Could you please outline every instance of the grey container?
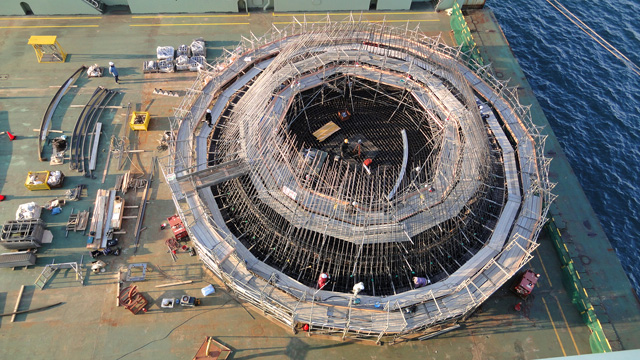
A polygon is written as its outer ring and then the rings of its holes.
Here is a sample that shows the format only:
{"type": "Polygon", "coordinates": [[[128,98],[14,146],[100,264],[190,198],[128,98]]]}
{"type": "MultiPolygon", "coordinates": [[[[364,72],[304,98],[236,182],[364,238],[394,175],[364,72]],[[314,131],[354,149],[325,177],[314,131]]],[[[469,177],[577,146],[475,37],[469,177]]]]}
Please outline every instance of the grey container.
{"type": "Polygon", "coordinates": [[[0,268],[5,267],[13,267],[30,266],[35,264],[37,258],[35,254],[29,251],[23,251],[21,252],[17,252],[0,254],[0,268]]]}
{"type": "Polygon", "coordinates": [[[7,249],[28,249],[37,248],[41,246],[43,235],[46,225],[41,219],[32,219],[30,220],[9,220],[3,225],[2,232],[0,235],[0,245],[7,249]]]}

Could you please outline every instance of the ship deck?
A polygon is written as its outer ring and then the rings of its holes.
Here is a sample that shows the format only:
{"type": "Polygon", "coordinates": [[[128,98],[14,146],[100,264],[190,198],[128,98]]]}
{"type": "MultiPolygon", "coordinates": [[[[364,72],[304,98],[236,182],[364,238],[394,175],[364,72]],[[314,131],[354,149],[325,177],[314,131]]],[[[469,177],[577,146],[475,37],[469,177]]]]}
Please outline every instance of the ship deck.
{"type": "MultiPolygon", "coordinates": [[[[156,46],[188,44],[197,36],[206,39],[208,62],[222,54],[222,48],[236,45],[243,35],[262,34],[272,26],[291,21],[290,14],[267,13],[241,14],[142,16],[112,13],[103,16],[27,17],[0,17],[0,131],[8,131],[18,137],[13,141],[0,134],[0,194],[7,197],[0,205],[0,221],[12,220],[18,205],[33,201],[41,205],[52,199],[64,197],[65,191],[83,183],[88,187],[81,200],[67,203],[57,216],[44,209],[42,217],[53,234],[53,242],[39,249],[36,266],[0,269],[0,313],[12,313],[23,284],[24,288],[18,310],[23,310],[63,302],[47,310],[0,318],[0,346],[6,358],[182,359],[192,357],[208,335],[233,350],[232,359],[269,358],[317,359],[338,358],[534,359],[590,353],[589,332],[563,286],[558,256],[544,232],[529,268],[543,275],[533,293],[516,312],[513,307],[520,301],[505,285],[455,330],[427,340],[380,347],[352,341],[341,342],[303,333],[294,334],[268,319],[251,306],[236,301],[204,268],[198,258],[179,251],[175,263],[164,245],[170,230],[160,230],[160,224],[174,213],[170,192],[152,158],[168,154],[155,149],[164,131],[169,130],[169,118],[182,97],[155,95],[154,89],[170,90],[182,95],[195,79],[195,72],[142,74],[142,62],[156,58],[156,46]],[[70,212],[91,209],[98,189],[113,188],[117,176],[128,170],[142,175],[154,171],[138,252],[134,252],[135,219],[124,219],[120,241],[124,254],[99,258],[107,262],[107,272],[95,274],[89,270],[91,259],[86,248],[86,235],[72,232],[65,238],[65,228],[70,212]],[[63,166],[51,166],[37,158],[37,127],[57,90],[79,66],[102,65],[106,75],[100,79],[82,76],[61,100],[50,126],[69,136],[84,106],[97,86],[120,91],[99,117],[103,123],[94,180],[69,169],[67,160],[63,166]],[[116,305],[118,272],[132,263],[148,263],[146,280],[134,283],[150,302],[148,312],[135,315],[116,305]],[[55,35],[68,55],[65,63],[39,63],[27,41],[31,35],[55,35]],[[30,192],[24,185],[28,171],[62,170],[66,176],[63,188],[30,192]],[[84,254],[84,286],[77,282],[73,270],[59,270],[41,290],[33,284],[46,264],[80,261],[84,254]],[[127,136],[131,148],[146,151],[127,154],[122,170],[118,170],[118,158],[112,154],[104,185],[102,181],[111,136],[127,136]],[[175,298],[185,294],[201,298],[200,289],[210,283],[216,284],[216,293],[203,299],[200,307],[160,308],[162,298],[175,298]],[[148,111],[152,118],[147,132],[130,130],[126,115],[129,102],[133,111],[148,111]],[[107,72],[107,62],[114,61],[120,72],[120,85],[107,72]],[[194,283],[161,288],[155,286],[187,280],[194,283]]],[[[558,184],[554,192],[559,196],[551,209],[613,349],[640,349],[640,305],[621,265],[566,158],[490,9],[471,12],[467,18],[484,60],[493,64],[498,77],[511,80],[524,104],[530,104],[535,123],[545,126],[547,155],[553,157],[550,179],[558,184]]],[[[427,10],[397,13],[365,13],[362,18],[410,27],[418,25],[424,34],[438,36],[453,46],[448,15],[427,10]]],[[[125,205],[140,205],[143,189],[131,189],[125,196],[125,205]]],[[[323,22],[326,14],[307,14],[307,22],[323,22]]],[[[126,209],[125,217],[137,215],[137,209],[126,209]]],[[[340,20],[349,14],[333,14],[331,20],[340,20]]],[[[50,145],[46,145],[44,157],[50,157],[50,145]]]]}

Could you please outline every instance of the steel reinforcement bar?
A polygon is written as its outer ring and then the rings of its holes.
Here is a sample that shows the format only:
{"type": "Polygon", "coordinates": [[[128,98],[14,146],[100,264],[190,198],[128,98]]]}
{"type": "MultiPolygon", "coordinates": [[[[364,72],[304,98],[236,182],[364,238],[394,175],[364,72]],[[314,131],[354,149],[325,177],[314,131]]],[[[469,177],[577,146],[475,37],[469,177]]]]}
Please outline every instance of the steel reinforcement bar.
{"type": "MultiPolygon", "coordinates": [[[[92,109],[90,109],[88,118],[84,125],[82,133],[82,141],[80,145],[79,160],[79,165],[77,169],[80,172],[84,172],[86,176],[88,166],[85,166],[85,159],[88,162],[89,155],[85,156],[86,152],[86,145],[87,138],[91,129],[91,124],[97,119],[97,115],[100,111],[107,103],[110,99],[114,92],[114,91],[106,89],[105,88],[99,99],[95,104],[92,109]]],[[[88,136],[92,139],[94,137],[88,136]]]]}
{"type": "Polygon", "coordinates": [[[80,167],[84,165],[82,157],[83,145],[84,139],[88,130],[88,124],[93,116],[94,115],[96,106],[101,103],[108,92],[108,90],[100,86],[94,92],[92,96],[83,109],[83,110],[77,120],[70,140],[70,162],[69,166],[71,170],[77,170],[82,173],[85,170],[80,167]]]}
{"type": "MultiPolygon", "coordinates": [[[[104,99],[101,105],[97,111],[97,115],[95,112],[94,121],[92,129],[92,133],[95,135],[96,130],[96,126],[104,109],[109,103],[114,96],[118,94],[118,91],[108,90],[108,94],[104,99]]],[[[89,164],[90,163],[91,157],[91,150],[93,147],[93,143],[95,136],[90,136],[90,142],[87,155],[85,158],[89,164]]],[[[87,169],[88,167],[88,171],[89,172],[85,171],[85,176],[91,178],[95,178],[93,174],[93,170],[88,166],[83,169],[87,169]]],[[[83,157],[85,153],[84,148],[84,141],[83,144],[83,157]]]]}
{"type": "Polygon", "coordinates": [[[73,75],[72,74],[58,90],[46,110],[43,117],[40,127],[38,139],[38,156],[40,161],[47,161],[42,156],[44,145],[44,140],[46,140],[51,122],[52,117],[61,99],[66,93],[71,85],[79,78],[86,68],[83,64],[73,75]]]}

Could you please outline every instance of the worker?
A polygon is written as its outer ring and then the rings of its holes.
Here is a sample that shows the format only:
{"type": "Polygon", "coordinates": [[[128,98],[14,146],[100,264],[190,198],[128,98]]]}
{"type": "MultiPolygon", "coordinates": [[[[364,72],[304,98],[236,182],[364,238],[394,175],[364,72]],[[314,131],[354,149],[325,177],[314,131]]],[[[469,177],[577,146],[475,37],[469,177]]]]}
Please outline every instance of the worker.
{"type": "Polygon", "coordinates": [[[113,75],[117,84],[119,84],[119,75],[118,71],[113,62],[109,62],[109,73],[113,75]]]}
{"type": "Polygon", "coordinates": [[[365,287],[363,282],[360,282],[354,285],[352,290],[354,294],[354,297],[356,297],[359,293],[365,289],[365,287]]]}
{"type": "Polygon", "coordinates": [[[415,288],[419,288],[430,284],[431,282],[429,279],[421,277],[413,277],[413,281],[415,288]]]}
{"type": "Polygon", "coordinates": [[[357,205],[358,205],[357,201],[353,201],[352,203],[348,203],[346,207],[347,212],[354,214],[357,212],[357,205]]]}
{"type": "Polygon", "coordinates": [[[212,117],[211,110],[207,108],[205,116],[205,121],[211,129],[212,125],[212,117]]]}
{"type": "Polygon", "coordinates": [[[362,141],[360,138],[357,142],[357,143],[353,152],[358,155],[356,156],[359,157],[361,156],[362,149],[361,146],[362,141]]]}
{"type": "Polygon", "coordinates": [[[341,147],[341,155],[344,159],[348,153],[349,145],[349,141],[346,137],[341,147]]]}
{"type": "Polygon", "coordinates": [[[321,273],[318,279],[317,285],[318,283],[318,288],[321,289],[325,286],[326,286],[329,280],[328,274],[324,273],[321,273]]]}

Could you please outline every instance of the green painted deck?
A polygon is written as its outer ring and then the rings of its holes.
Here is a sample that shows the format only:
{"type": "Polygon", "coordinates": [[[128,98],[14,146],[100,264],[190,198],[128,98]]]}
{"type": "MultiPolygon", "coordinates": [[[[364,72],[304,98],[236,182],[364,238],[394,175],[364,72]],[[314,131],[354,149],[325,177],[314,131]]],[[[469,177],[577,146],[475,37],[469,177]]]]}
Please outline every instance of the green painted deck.
{"type": "MultiPolygon", "coordinates": [[[[222,53],[222,48],[237,44],[241,35],[262,34],[272,25],[290,21],[289,14],[255,13],[230,15],[160,16],[143,17],[119,14],[92,17],[0,18],[0,131],[9,131],[18,137],[11,143],[6,135],[0,135],[0,193],[8,197],[0,205],[0,222],[12,219],[19,204],[34,201],[42,205],[78,184],[87,184],[88,195],[76,202],[69,202],[58,216],[43,210],[43,217],[54,236],[53,242],[40,248],[36,265],[25,269],[0,269],[0,313],[12,312],[21,286],[25,285],[19,311],[63,301],[62,305],[52,309],[10,317],[0,317],[0,344],[4,358],[191,359],[208,335],[234,350],[233,359],[270,358],[312,359],[419,358],[448,359],[531,359],[590,353],[587,330],[562,286],[557,255],[544,235],[530,267],[543,275],[538,288],[517,313],[513,306],[521,300],[503,287],[458,329],[431,339],[382,347],[293,334],[262,316],[261,312],[240,303],[220,287],[197,308],[160,309],[161,299],[185,294],[200,297],[200,288],[216,282],[196,258],[182,252],[174,263],[164,243],[170,231],[158,229],[164,218],[173,214],[173,203],[163,179],[156,166],[139,249],[134,256],[134,220],[125,220],[123,228],[128,233],[119,236],[124,251],[120,257],[100,258],[108,262],[107,273],[93,274],[88,269],[91,259],[85,247],[87,237],[73,232],[66,239],[63,232],[70,212],[92,208],[97,189],[114,187],[116,176],[128,170],[147,174],[152,168],[152,157],[167,154],[156,150],[162,132],[169,129],[169,116],[182,99],[152,94],[154,88],[181,92],[193,82],[194,73],[142,74],[142,61],[155,58],[156,46],[189,44],[194,37],[205,37],[209,62],[222,53]],[[150,111],[152,119],[147,132],[134,133],[128,127],[125,108],[105,110],[102,115],[103,128],[95,179],[85,178],[65,165],[52,166],[37,159],[37,131],[44,112],[59,87],[79,66],[97,64],[104,67],[113,60],[120,71],[120,85],[107,72],[103,78],[80,78],[61,102],[53,118],[52,128],[70,135],[80,112],[98,85],[123,92],[110,105],[131,105],[131,111],[150,111]],[[118,270],[130,263],[149,263],[146,281],[135,283],[150,301],[149,312],[135,316],[116,304],[116,278],[118,270]],[[55,35],[68,55],[65,64],[38,64],[34,52],[27,42],[31,35],[55,35]],[[111,134],[127,136],[132,148],[149,150],[131,156],[121,172],[113,155],[105,185],[101,184],[111,134]],[[30,192],[23,186],[28,171],[60,169],[67,175],[63,189],[30,192]],[[72,271],[59,271],[41,291],[33,284],[46,263],[79,261],[84,254],[85,282],[81,287],[72,271]],[[193,284],[162,288],[154,286],[184,280],[193,280],[193,284]]],[[[559,197],[552,209],[574,258],[614,349],[640,349],[640,307],[617,258],[549,126],[546,152],[554,157],[551,168],[559,197]]],[[[470,25],[482,54],[505,79],[510,78],[519,86],[522,102],[531,104],[535,121],[546,126],[546,120],[490,10],[474,11],[470,25]]],[[[449,18],[443,13],[423,11],[406,14],[364,14],[365,19],[419,27],[428,35],[439,35],[451,45],[449,18]]],[[[143,190],[126,193],[126,205],[139,205],[143,190]]],[[[322,21],[325,14],[307,15],[307,21],[322,21]]],[[[136,209],[130,210],[125,215],[136,215],[136,209]]],[[[337,20],[347,15],[332,15],[337,20]]]]}

